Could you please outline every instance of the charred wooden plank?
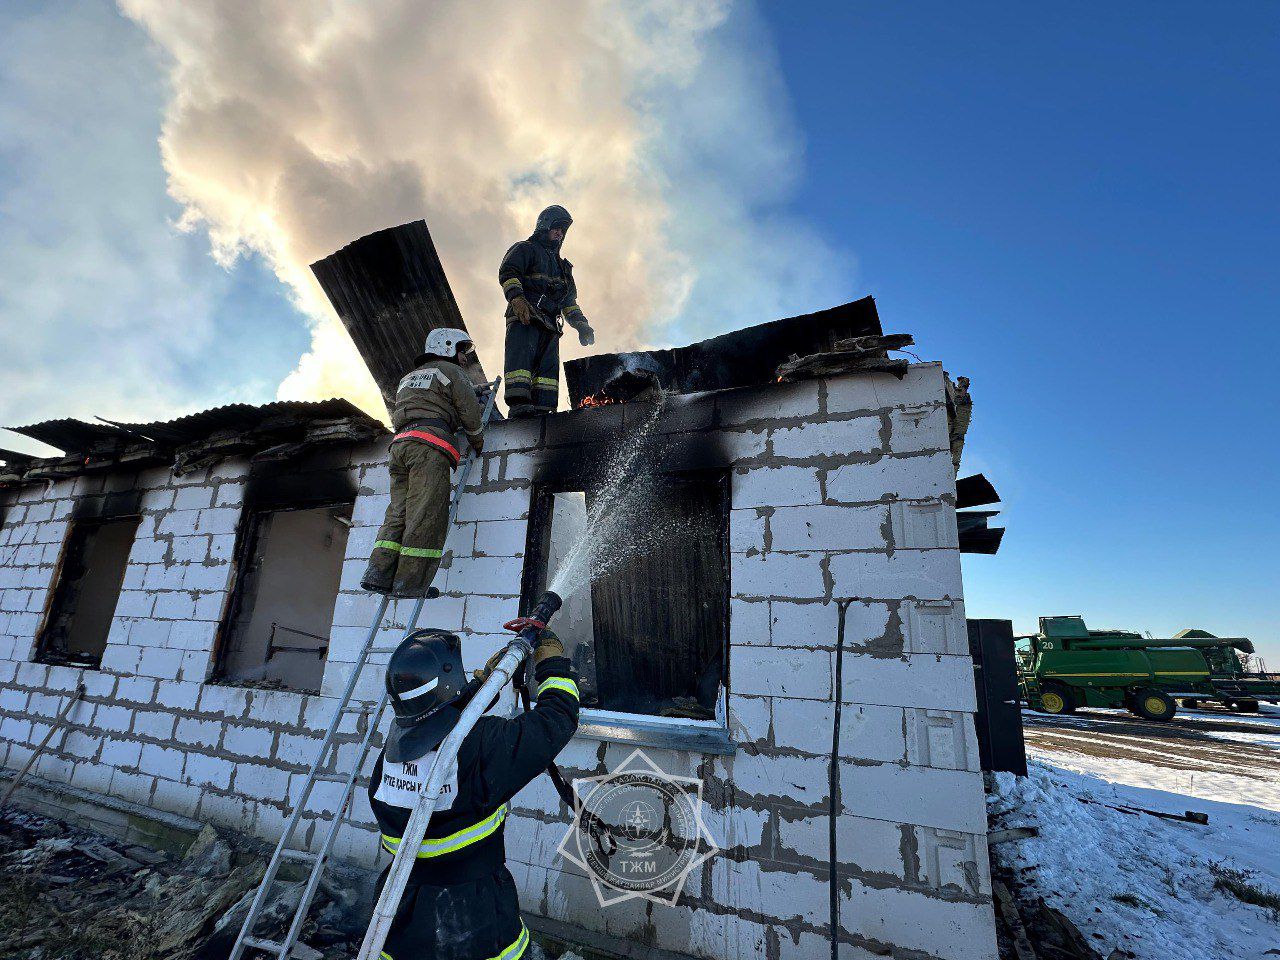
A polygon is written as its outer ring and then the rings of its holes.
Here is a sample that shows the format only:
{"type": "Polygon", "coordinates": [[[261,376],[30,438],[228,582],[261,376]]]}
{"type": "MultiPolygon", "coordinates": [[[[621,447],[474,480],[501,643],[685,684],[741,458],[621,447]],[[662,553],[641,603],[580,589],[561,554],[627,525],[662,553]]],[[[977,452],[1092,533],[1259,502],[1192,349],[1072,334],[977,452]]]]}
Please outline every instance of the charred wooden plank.
{"type": "Polygon", "coordinates": [[[888,373],[900,379],[904,378],[909,365],[905,359],[887,359],[883,357],[849,352],[828,352],[815,354],[781,364],[777,369],[777,378],[785,382],[855,372],[879,372],[888,373]]]}

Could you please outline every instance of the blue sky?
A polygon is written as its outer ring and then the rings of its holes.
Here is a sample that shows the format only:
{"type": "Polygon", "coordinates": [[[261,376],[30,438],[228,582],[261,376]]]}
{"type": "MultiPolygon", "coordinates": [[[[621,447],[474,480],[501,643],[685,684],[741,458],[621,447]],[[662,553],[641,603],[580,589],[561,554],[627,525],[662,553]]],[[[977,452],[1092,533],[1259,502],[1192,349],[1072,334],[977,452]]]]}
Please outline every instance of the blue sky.
{"type": "Polygon", "coordinates": [[[1280,5],[1261,3],[1128,3],[1120,4],[768,4],[765,8],[807,149],[794,209],[857,254],[859,287],[875,295],[887,329],[914,332],[923,354],[972,377],[976,411],[964,471],[984,470],[1004,495],[1008,533],[998,556],[965,558],[969,615],[1010,618],[1027,630],[1041,614],[1082,613],[1091,624],[1169,633],[1185,625],[1254,638],[1274,669],[1280,669],[1280,536],[1277,362],[1280,357],[1280,55],[1280,5]]]}
{"type": "MultiPolygon", "coordinates": [[[[672,208],[666,241],[694,265],[684,310],[657,335],[677,343],[764,318],[760,311],[797,313],[873,293],[887,329],[914,333],[920,353],[972,378],[976,409],[964,472],[985,471],[1004,496],[1008,534],[999,556],[965,559],[969,615],[1009,618],[1029,630],[1038,614],[1083,613],[1090,623],[1169,633],[1185,625],[1252,637],[1280,670],[1280,590],[1276,367],[1278,309],[1280,6],[1272,4],[914,4],[773,2],[741,6],[719,28],[658,35],[657,55],[677,61],[664,86],[646,86],[621,68],[608,78],[640,111],[636,129],[665,131],[646,160],[656,186],[619,204],[619,220],[657,198],[672,208]]],[[[336,219],[310,234],[272,209],[283,240],[256,246],[233,232],[240,258],[215,264],[203,223],[179,227],[184,206],[168,194],[160,146],[175,61],[200,80],[196,93],[223,87],[245,97],[216,67],[235,67],[237,42],[275,67],[279,51],[259,51],[224,23],[187,43],[160,4],[131,0],[132,21],[104,0],[18,0],[0,9],[0,350],[10,358],[0,422],[23,423],[55,416],[151,418],[237,400],[268,401],[314,341],[281,264],[283,244],[326,250],[369,227],[336,219]]],[[[246,141],[225,171],[191,173],[210,152],[197,123],[181,113],[169,154],[185,161],[183,186],[214,219],[245,161],[274,156],[277,145],[246,141]]],[[[468,234],[469,217],[434,214],[427,175],[424,213],[450,253],[501,247],[511,227],[496,215],[468,234]]],[[[315,79],[282,72],[253,106],[293,146],[314,134],[278,103],[315,79]]],[[[591,243],[588,216],[574,230],[600,305],[611,245],[630,237],[623,226],[591,243]]],[[[423,168],[457,186],[478,174],[425,152],[423,168]]],[[[385,134],[374,133],[351,157],[374,170],[385,134]]],[[[300,219],[353,206],[346,202],[303,204],[300,219]]],[[[577,96],[571,107],[591,118],[592,98],[577,96]]],[[[477,296],[453,268],[461,301],[477,296]]],[[[487,266],[476,287],[491,295],[487,266]]],[[[477,198],[472,218],[492,212],[477,198]]]]}

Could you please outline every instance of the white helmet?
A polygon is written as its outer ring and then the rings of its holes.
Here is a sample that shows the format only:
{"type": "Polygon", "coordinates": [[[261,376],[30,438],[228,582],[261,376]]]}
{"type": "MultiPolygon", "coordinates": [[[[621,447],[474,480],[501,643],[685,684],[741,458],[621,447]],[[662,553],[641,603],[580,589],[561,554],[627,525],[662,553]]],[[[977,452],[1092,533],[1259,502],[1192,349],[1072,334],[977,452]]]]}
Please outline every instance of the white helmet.
{"type": "Polygon", "coordinates": [[[473,342],[467,331],[456,328],[441,328],[430,331],[426,340],[423,352],[449,359],[454,359],[460,350],[473,346],[473,342]]]}

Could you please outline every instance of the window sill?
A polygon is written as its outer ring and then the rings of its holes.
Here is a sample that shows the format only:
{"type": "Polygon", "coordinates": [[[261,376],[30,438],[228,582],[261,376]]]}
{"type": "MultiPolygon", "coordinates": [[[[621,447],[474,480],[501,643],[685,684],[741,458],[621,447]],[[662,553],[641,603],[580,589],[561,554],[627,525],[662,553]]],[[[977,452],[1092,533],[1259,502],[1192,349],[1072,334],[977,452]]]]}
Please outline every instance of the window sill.
{"type": "Polygon", "coordinates": [[[576,736],[587,739],[713,755],[732,755],[736,750],[736,744],[731,740],[728,730],[715,721],[674,718],[646,718],[638,715],[591,709],[582,709],[576,736]]]}

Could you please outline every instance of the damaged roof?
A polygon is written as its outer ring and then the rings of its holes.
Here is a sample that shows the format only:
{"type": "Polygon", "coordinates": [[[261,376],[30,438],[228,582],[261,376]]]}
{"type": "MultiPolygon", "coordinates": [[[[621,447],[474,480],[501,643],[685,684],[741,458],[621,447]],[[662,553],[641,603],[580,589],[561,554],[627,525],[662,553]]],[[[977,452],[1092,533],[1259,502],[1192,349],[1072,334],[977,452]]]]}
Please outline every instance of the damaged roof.
{"type": "Polygon", "coordinates": [[[771,383],[778,379],[778,367],[794,355],[803,356],[830,351],[838,341],[883,334],[874,298],[870,296],[819,312],[778,320],[738,330],[680,348],[591,356],[566,362],[563,367],[572,406],[579,406],[585,397],[597,395],[613,381],[630,373],[654,378],[664,390],[687,393],[771,383]]]}
{"type": "Polygon", "coordinates": [[[178,475],[234,455],[252,455],[255,460],[284,460],[321,445],[369,441],[387,433],[385,426],[343,398],[320,401],[279,401],[262,405],[235,404],[209,409],[172,420],[146,423],[103,422],[93,423],[67,418],[7,429],[58,448],[63,457],[41,457],[1,454],[0,483],[14,484],[61,478],[123,466],[136,468],[170,463],[178,475]]]}

